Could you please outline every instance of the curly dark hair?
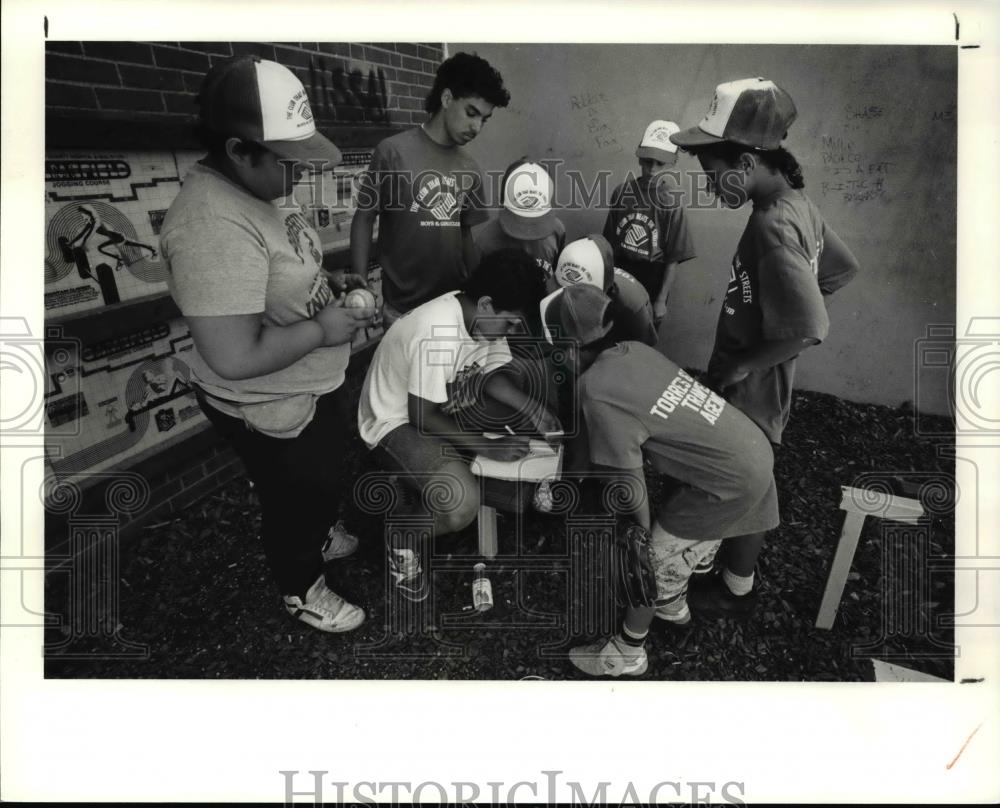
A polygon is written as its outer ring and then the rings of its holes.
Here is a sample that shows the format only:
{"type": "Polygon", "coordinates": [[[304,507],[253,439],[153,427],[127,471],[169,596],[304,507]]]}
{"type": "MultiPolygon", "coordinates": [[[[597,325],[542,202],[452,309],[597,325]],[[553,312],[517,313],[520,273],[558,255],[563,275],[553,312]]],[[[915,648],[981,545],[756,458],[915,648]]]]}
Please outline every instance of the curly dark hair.
{"type": "Polygon", "coordinates": [[[514,311],[528,313],[536,311],[539,303],[546,293],[544,276],[533,258],[522,250],[515,248],[505,248],[486,255],[466,283],[464,291],[473,301],[485,296],[492,298],[496,310],[514,311]]]}
{"type": "Polygon", "coordinates": [[[433,86],[425,101],[425,110],[432,115],[441,108],[441,94],[444,89],[449,89],[455,98],[478,96],[496,107],[507,107],[511,96],[504,86],[502,75],[484,59],[475,54],[459,52],[444,61],[438,68],[433,86]]]}
{"type": "Polygon", "coordinates": [[[722,160],[730,166],[736,166],[742,154],[749,153],[757,155],[764,164],[770,169],[781,173],[789,183],[792,188],[801,189],[805,187],[805,183],[801,168],[797,160],[790,151],[782,147],[772,150],[764,150],[751,147],[730,141],[723,141],[715,144],[692,147],[687,147],[683,149],[696,157],[700,154],[717,158],[722,160]]]}

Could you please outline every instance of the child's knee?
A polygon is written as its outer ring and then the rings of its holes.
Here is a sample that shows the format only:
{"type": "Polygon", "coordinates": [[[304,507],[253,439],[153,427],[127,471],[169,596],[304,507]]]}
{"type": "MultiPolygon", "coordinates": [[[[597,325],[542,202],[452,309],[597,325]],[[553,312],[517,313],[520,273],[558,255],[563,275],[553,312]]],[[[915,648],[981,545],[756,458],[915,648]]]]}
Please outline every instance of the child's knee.
{"type": "Polygon", "coordinates": [[[454,464],[441,470],[440,475],[428,483],[424,492],[425,503],[433,513],[440,529],[446,532],[458,532],[472,523],[478,515],[480,500],[478,485],[466,467],[454,464]]]}

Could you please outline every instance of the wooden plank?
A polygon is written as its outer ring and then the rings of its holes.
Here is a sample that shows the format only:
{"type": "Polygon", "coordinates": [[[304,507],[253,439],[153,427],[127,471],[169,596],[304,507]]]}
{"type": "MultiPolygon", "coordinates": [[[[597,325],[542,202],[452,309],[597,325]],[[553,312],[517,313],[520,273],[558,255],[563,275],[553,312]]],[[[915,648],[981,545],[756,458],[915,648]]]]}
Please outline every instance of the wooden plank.
{"type": "Polygon", "coordinates": [[[891,663],[876,659],[871,659],[876,682],[929,682],[950,683],[948,680],[891,663]]]}
{"type": "Polygon", "coordinates": [[[488,559],[492,559],[496,557],[498,550],[497,525],[497,516],[496,509],[487,505],[480,505],[478,517],[478,534],[479,554],[488,559]]]}
{"type": "Polygon", "coordinates": [[[880,491],[842,486],[842,497],[840,508],[848,512],[911,524],[915,524],[925,513],[919,500],[884,493],[880,491]]]}
{"type": "Polygon", "coordinates": [[[832,628],[855,553],[866,515],[854,511],[846,510],[840,535],[816,621],[816,628],[828,629],[832,628]]]}

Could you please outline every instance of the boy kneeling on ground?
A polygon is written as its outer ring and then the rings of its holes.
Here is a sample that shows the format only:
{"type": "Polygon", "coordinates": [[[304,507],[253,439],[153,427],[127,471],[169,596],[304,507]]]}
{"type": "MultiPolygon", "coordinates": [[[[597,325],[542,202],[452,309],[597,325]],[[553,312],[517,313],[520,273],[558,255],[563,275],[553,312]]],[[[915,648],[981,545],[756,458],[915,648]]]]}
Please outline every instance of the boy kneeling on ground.
{"type": "Polygon", "coordinates": [[[623,514],[651,532],[650,555],[656,579],[657,606],[629,606],[620,634],[569,651],[574,666],[593,676],[643,675],[648,666],[644,643],[654,616],[679,625],[691,620],[685,593],[692,569],[724,539],[777,526],[778,515],[771,446],[757,425],[653,348],[636,341],[612,343],[607,338],[613,327],[609,298],[588,283],[568,287],[546,308],[545,323],[550,332],[576,342],[580,405],[589,436],[589,453],[594,471],[603,472],[609,481],[628,486],[634,495],[626,498],[630,510],[623,514]],[[644,458],[675,482],[651,521],[643,468],[644,458]]]}
{"type": "MultiPolygon", "coordinates": [[[[462,290],[446,293],[410,311],[388,329],[373,357],[360,398],[358,431],[369,448],[377,452],[380,465],[395,473],[402,484],[442,506],[432,512],[434,535],[458,532],[473,523],[480,504],[479,482],[470,472],[469,461],[477,453],[498,460],[516,460],[528,454],[528,434],[556,431],[559,421],[519,388],[516,375],[508,371],[511,358],[506,336],[523,332],[527,312],[537,310],[544,293],[544,280],[533,259],[522,251],[505,249],[486,256],[462,290]],[[506,426],[522,434],[484,441],[483,429],[504,433],[506,426]]],[[[420,560],[420,546],[388,546],[389,564],[397,593],[409,601],[421,601],[430,593],[420,560]]]]}

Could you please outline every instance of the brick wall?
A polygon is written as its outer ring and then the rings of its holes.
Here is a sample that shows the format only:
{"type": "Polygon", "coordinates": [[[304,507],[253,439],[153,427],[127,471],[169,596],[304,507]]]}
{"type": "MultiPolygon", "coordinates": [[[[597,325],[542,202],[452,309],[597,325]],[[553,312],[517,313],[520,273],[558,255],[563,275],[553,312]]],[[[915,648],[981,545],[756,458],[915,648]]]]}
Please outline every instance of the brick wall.
{"type": "Polygon", "coordinates": [[[408,126],[424,121],[423,103],[443,54],[440,43],[355,43],[141,42],[51,41],[46,44],[46,109],[84,118],[89,113],[122,118],[151,117],[183,121],[195,114],[194,98],[205,72],[216,62],[234,54],[254,53],[285,65],[295,72],[308,90],[318,127],[379,125],[386,126],[408,126]]]}
{"type": "MultiPolygon", "coordinates": [[[[137,475],[144,479],[149,492],[147,504],[140,510],[114,512],[119,537],[128,538],[144,525],[169,519],[181,514],[185,509],[244,471],[243,465],[230,446],[211,428],[205,428],[177,445],[128,467],[128,475],[137,475]]],[[[46,552],[59,557],[65,552],[70,533],[69,525],[73,520],[89,516],[106,518],[109,514],[105,488],[114,480],[113,475],[103,474],[98,484],[87,487],[86,476],[76,481],[84,487],[78,506],[68,513],[59,508],[46,511],[46,552]]]]}
{"type": "MultiPolygon", "coordinates": [[[[66,131],[59,133],[62,148],[105,145],[100,136],[97,143],[79,143],[84,124],[93,120],[111,121],[110,133],[127,123],[146,122],[145,128],[137,129],[130,147],[139,150],[171,147],[169,129],[186,130],[196,109],[193,101],[206,71],[219,60],[235,54],[252,53],[282,63],[296,73],[307,89],[319,128],[353,132],[371,130],[364,138],[374,138],[387,128],[404,128],[424,121],[423,103],[444,53],[440,44],[396,43],[95,42],[46,42],[46,109],[66,131]]],[[[239,459],[209,428],[151,458],[127,468],[145,478],[150,488],[149,504],[140,512],[119,515],[118,525],[122,538],[149,523],[171,518],[244,470],[239,459]]],[[[80,510],[70,515],[46,514],[46,540],[49,552],[57,552],[67,542],[69,517],[80,514],[104,515],[104,484],[86,488],[80,510]]],[[[361,355],[352,359],[352,371],[365,364],[361,355]]]]}
{"type": "MultiPolygon", "coordinates": [[[[151,508],[139,514],[123,524],[121,530],[126,534],[142,524],[168,519],[183,513],[187,508],[237,475],[245,472],[242,462],[228,444],[216,439],[215,433],[209,432],[212,442],[185,464],[177,465],[166,471],[151,471],[149,476],[151,508]]],[[[162,464],[162,457],[156,460],[162,464]]],[[[134,466],[130,471],[137,471],[134,466]]]]}

